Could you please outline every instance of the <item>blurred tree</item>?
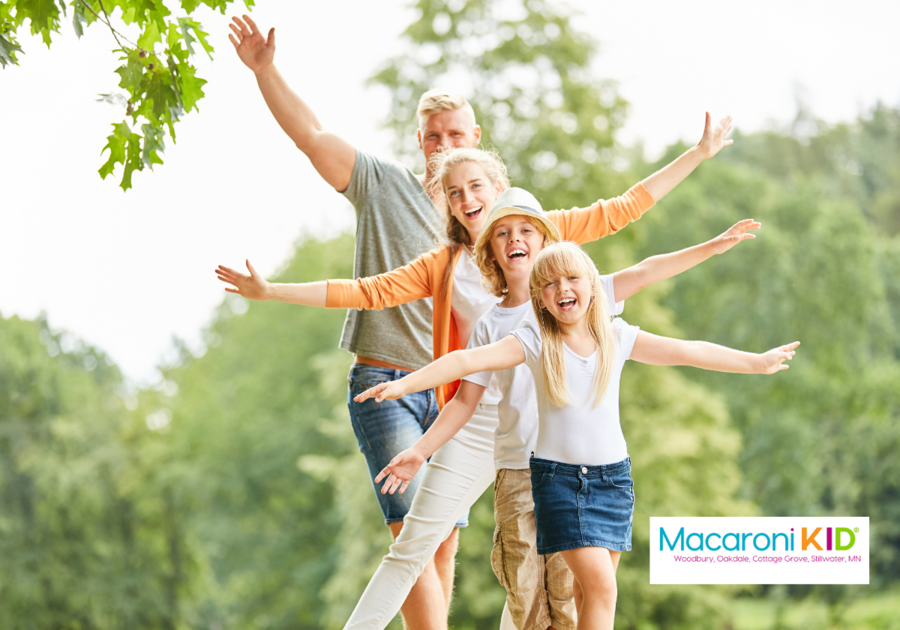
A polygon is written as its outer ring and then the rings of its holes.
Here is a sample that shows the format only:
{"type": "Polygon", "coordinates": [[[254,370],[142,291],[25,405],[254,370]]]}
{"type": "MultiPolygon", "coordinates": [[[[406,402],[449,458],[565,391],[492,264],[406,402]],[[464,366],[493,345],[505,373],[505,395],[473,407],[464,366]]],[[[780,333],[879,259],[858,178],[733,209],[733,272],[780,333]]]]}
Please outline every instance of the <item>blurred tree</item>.
{"type": "MultiPolygon", "coordinates": [[[[890,455],[900,449],[900,362],[900,248],[894,225],[900,215],[895,196],[900,187],[900,114],[879,106],[855,123],[830,127],[816,122],[817,133],[809,137],[773,132],[739,136],[731,150],[671,194],[671,213],[655,213],[640,223],[647,234],[641,253],[652,253],[693,243],[698,232],[713,235],[739,218],[752,217],[764,223],[758,240],[745,251],[676,278],[663,303],[688,335],[758,351],[790,338],[803,341],[791,370],[775,379],[737,379],[708,372],[690,377],[725,395],[732,415],[744,435],[742,496],[759,503],[765,515],[865,515],[871,517],[873,582],[896,581],[900,564],[900,469],[890,455]]],[[[683,149],[676,145],[656,165],[645,165],[647,173],[683,149]]]]}
{"type": "MultiPolygon", "coordinates": [[[[50,48],[53,33],[59,33],[61,19],[71,10],[73,29],[80,39],[85,27],[98,22],[109,29],[114,53],[119,53],[122,64],[116,70],[121,79],[118,85],[127,95],[112,92],[100,95],[99,100],[123,106],[126,118],[113,125],[114,130],[102,152],[109,151],[108,159],[98,171],[104,179],[115,170],[117,163],[122,165],[121,186],[124,192],[131,188],[132,173],[164,163],[159,154],[164,151],[164,139],[167,131],[175,143],[175,125],[185,113],[198,109],[197,103],[204,95],[202,88],[206,81],[197,76],[192,60],[198,44],[211,59],[213,50],[200,23],[189,16],[202,4],[224,13],[231,0],[181,0],[178,4],[184,12],[184,17],[174,17],[162,0],[72,0],[67,5],[65,0],[8,0],[0,3],[0,65],[18,64],[18,54],[24,54],[18,43],[18,34],[28,20],[32,35],[40,34],[45,44],[50,48]],[[136,25],[139,34],[134,42],[121,31],[133,30],[136,25]]],[[[255,0],[244,0],[245,7],[252,7],[255,0]]]]}
{"type": "Polygon", "coordinates": [[[149,478],[143,456],[155,440],[139,417],[124,408],[121,373],[102,353],[67,334],[51,334],[44,320],[26,321],[14,317],[0,320],[0,478],[0,625],[9,630],[43,628],[176,628],[185,620],[185,600],[190,600],[200,574],[194,547],[183,526],[186,515],[172,510],[171,487],[149,478]]]}

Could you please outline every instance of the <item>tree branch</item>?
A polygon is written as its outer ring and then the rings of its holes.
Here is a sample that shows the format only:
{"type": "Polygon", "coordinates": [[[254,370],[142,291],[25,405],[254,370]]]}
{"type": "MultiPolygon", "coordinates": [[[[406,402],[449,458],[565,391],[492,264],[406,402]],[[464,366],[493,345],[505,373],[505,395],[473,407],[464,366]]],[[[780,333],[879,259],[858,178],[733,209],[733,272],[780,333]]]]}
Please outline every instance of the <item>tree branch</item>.
{"type": "Polygon", "coordinates": [[[87,10],[91,12],[100,22],[106,24],[111,31],[118,44],[121,49],[126,48],[121,43],[119,36],[139,50],[146,52],[141,46],[130,40],[121,33],[116,30],[111,24],[110,18],[103,4],[102,0],[97,0],[103,13],[102,17],[88,4],[87,0],[81,0],[81,2],[87,10]]]}

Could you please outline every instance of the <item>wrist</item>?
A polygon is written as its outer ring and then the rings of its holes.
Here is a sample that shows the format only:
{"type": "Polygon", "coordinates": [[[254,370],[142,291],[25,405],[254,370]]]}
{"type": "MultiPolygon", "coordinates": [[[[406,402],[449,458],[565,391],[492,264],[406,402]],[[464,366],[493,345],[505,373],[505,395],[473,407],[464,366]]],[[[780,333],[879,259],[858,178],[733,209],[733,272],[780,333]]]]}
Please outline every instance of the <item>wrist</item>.
{"type": "Polygon", "coordinates": [[[424,447],[417,443],[409,448],[412,453],[419,461],[424,462],[431,454],[427,452],[427,449],[423,448],[424,447]]]}
{"type": "Polygon", "coordinates": [[[272,69],[274,68],[274,63],[270,63],[265,65],[260,68],[253,70],[256,77],[258,81],[263,81],[268,79],[272,69]]]}

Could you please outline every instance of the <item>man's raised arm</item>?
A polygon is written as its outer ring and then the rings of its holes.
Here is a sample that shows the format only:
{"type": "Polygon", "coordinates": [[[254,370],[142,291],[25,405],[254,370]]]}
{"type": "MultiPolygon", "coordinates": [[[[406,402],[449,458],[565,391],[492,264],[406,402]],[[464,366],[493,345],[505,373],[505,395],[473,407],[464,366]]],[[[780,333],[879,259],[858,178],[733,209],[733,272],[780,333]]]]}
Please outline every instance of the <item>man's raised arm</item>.
{"type": "Polygon", "coordinates": [[[287,84],[274,65],[275,37],[274,28],[270,29],[267,38],[263,36],[256,24],[247,14],[242,19],[235,17],[230,27],[234,34],[229,36],[242,62],[255,73],[258,85],[267,105],[280,126],[296,145],[310,160],[317,171],[327,183],[341,193],[348,187],[356,159],[356,149],[340,137],[323,129],[315,115],[309,107],[287,84]]]}

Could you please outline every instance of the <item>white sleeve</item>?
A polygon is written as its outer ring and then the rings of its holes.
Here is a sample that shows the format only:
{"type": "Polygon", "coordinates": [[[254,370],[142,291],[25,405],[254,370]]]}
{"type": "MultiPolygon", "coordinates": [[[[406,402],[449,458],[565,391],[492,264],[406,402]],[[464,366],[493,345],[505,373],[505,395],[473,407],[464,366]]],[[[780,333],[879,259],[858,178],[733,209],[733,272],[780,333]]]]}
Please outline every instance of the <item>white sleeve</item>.
{"type": "Polygon", "coordinates": [[[616,303],[615,298],[613,275],[600,275],[602,289],[607,298],[608,310],[609,314],[613,316],[622,314],[624,310],[624,300],[616,303]]]}
{"type": "Polygon", "coordinates": [[[510,333],[519,340],[523,347],[526,358],[526,363],[534,374],[541,364],[542,339],[541,334],[536,324],[527,320],[523,320],[519,327],[510,333]]]}
{"type": "MultiPolygon", "coordinates": [[[[476,323],[475,327],[470,337],[467,349],[473,349],[491,343],[487,329],[482,317],[476,323]]],[[[461,380],[467,381],[485,387],[489,386],[494,371],[483,371],[464,376],[461,380]]]]}
{"type": "Polygon", "coordinates": [[[617,361],[620,368],[624,365],[625,361],[629,359],[635,343],[637,336],[640,331],[640,327],[631,325],[620,318],[613,319],[613,324],[617,339],[617,361]]]}

